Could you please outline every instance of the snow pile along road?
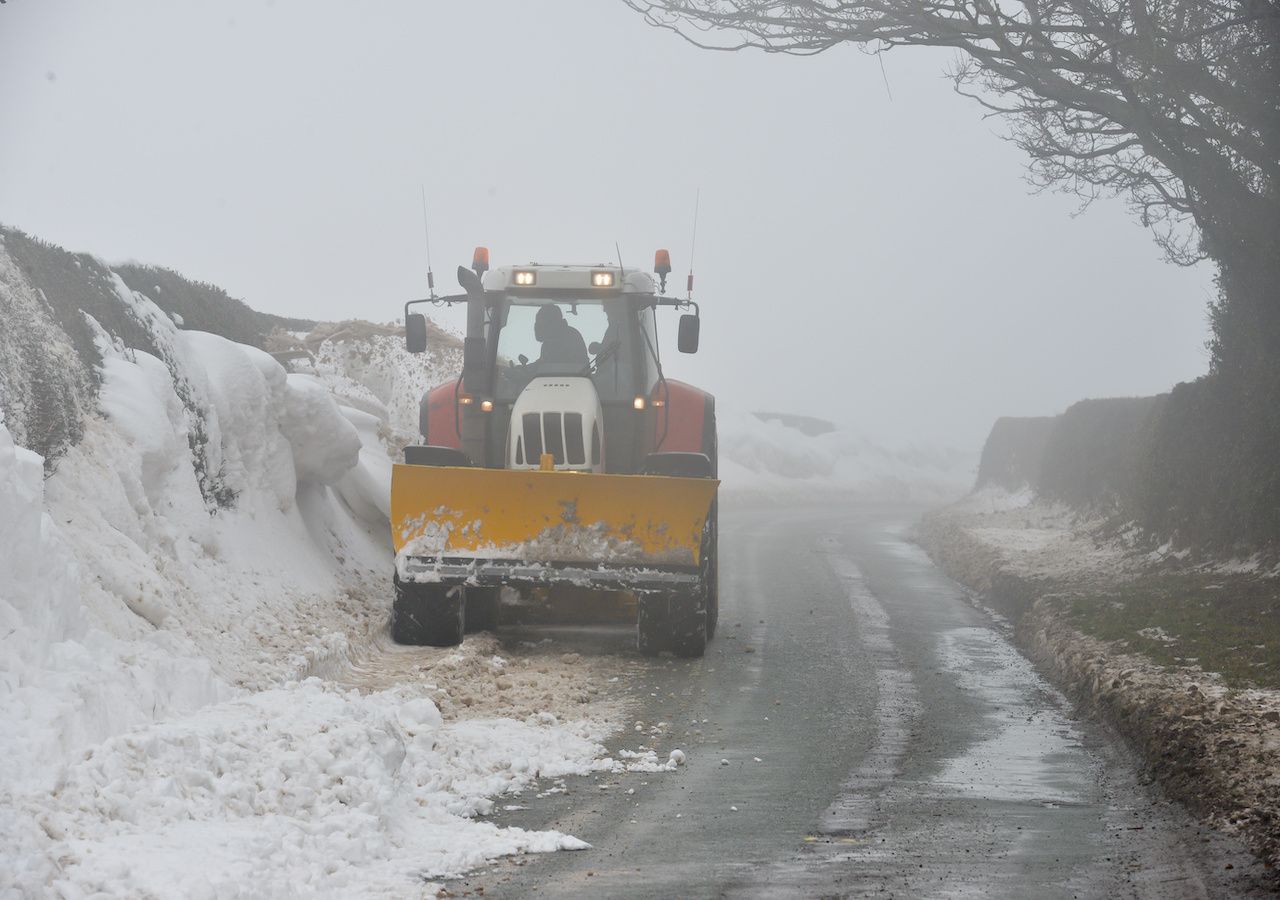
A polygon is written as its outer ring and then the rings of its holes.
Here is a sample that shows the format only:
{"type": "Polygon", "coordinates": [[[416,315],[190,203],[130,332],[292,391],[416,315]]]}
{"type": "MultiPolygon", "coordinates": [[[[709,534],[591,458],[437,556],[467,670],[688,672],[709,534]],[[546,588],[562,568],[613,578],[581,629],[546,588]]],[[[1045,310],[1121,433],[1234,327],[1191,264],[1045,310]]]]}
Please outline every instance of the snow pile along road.
{"type": "Polygon", "coordinates": [[[129,732],[95,747],[61,775],[51,803],[26,800],[18,814],[31,813],[54,843],[49,849],[62,868],[52,886],[104,891],[111,894],[291,896],[319,890],[331,895],[410,894],[431,876],[463,871],[502,854],[582,848],[584,843],[558,833],[503,829],[472,818],[493,808],[490,796],[522,787],[538,775],[554,776],[594,769],[599,749],[592,737],[569,729],[497,718],[447,727],[433,702],[410,691],[386,691],[368,696],[334,690],[314,679],[210,707],[198,714],[129,732]]]}
{"type": "Polygon", "coordinates": [[[386,518],[389,469],[385,420],[374,411],[344,406],[313,376],[289,374],[267,354],[210,334],[182,331],[152,303],[115,279],[119,301],[151,336],[156,355],[129,348],[92,322],[102,357],[100,414],[86,418],[83,437],[44,479],[40,457],[18,446],[0,421],[0,756],[0,896],[292,896],[303,894],[408,896],[429,889],[426,879],[462,871],[497,855],[583,846],[566,835],[501,829],[479,820],[498,794],[519,790],[537,778],[616,767],[599,742],[613,728],[586,694],[575,699],[572,719],[554,695],[570,680],[563,665],[521,668],[521,698],[542,698],[542,709],[509,717],[450,698],[449,670],[500,669],[486,641],[447,651],[384,648],[391,565],[386,518]],[[362,679],[350,660],[377,671],[379,656],[393,656],[398,678],[377,685],[362,679]]]}

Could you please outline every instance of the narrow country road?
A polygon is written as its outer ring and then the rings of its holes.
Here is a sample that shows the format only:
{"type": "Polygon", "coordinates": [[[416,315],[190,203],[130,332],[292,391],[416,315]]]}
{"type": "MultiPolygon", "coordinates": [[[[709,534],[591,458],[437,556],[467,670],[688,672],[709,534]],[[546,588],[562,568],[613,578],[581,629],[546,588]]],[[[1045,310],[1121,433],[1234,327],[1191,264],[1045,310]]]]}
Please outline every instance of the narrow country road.
{"type": "MultiPolygon", "coordinates": [[[[592,843],[593,850],[508,860],[447,886],[454,895],[608,897],[896,896],[901,897],[1202,897],[1262,895],[1268,876],[1238,844],[1203,829],[1139,781],[1136,767],[1120,744],[1097,726],[1073,720],[1069,705],[1007,641],[1000,625],[976,607],[905,536],[919,509],[830,502],[800,504],[729,497],[722,503],[721,627],[704,660],[636,659],[637,681],[621,687],[635,695],[641,728],[668,722],[657,746],[685,750],[688,765],[673,773],[568,779],[565,792],[514,801],[495,820],[505,825],[561,829],[592,843]]],[[[528,629],[503,635],[514,653],[533,634],[583,654],[634,655],[631,629],[607,626],[581,629],[528,629]]],[[[623,734],[616,747],[634,746],[639,735],[623,734]]]]}

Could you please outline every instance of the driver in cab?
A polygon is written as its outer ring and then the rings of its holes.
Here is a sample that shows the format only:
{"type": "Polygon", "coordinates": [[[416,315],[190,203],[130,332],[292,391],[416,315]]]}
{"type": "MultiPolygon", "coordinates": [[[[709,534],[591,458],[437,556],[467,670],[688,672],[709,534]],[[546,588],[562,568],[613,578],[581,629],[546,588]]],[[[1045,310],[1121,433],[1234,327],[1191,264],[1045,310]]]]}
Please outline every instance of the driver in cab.
{"type": "Polygon", "coordinates": [[[585,366],[588,362],[588,353],[582,334],[565,320],[563,312],[557,304],[551,303],[539,308],[534,320],[534,336],[541,344],[541,353],[535,364],[539,370],[552,366],[585,366]]]}

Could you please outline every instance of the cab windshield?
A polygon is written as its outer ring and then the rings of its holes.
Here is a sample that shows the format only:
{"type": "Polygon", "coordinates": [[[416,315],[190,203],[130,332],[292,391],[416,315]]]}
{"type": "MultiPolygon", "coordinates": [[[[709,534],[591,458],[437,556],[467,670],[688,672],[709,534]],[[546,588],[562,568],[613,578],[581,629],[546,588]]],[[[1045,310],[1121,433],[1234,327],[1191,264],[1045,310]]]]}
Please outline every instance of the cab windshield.
{"type": "Polygon", "coordinates": [[[508,298],[498,308],[496,352],[496,400],[513,402],[530,380],[541,375],[591,375],[603,403],[630,402],[638,390],[645,389],[645,358],[651,355],[638,325],[639,318],[653,315],[652,309],[641,309],[637,316],[637,306],[629,299],[615,297],[598,300],[508,298]]]}

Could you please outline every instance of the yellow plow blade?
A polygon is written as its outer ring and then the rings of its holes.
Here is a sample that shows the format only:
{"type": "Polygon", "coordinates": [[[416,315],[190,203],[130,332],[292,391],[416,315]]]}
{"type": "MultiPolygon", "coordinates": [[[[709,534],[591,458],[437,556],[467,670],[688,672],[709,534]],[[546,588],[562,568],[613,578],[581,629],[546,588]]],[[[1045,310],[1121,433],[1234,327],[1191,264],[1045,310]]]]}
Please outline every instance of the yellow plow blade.
{"type": "Polygon", "coordinates": [[[530,563],[605,563],[642,566],[696,566],[699,562],[701,540],[719,482],[712,479],[549,471],[398,465],[393,468],[391,503],[392,542],[398,555],[421,557],[519,560],[530,563]]]}

